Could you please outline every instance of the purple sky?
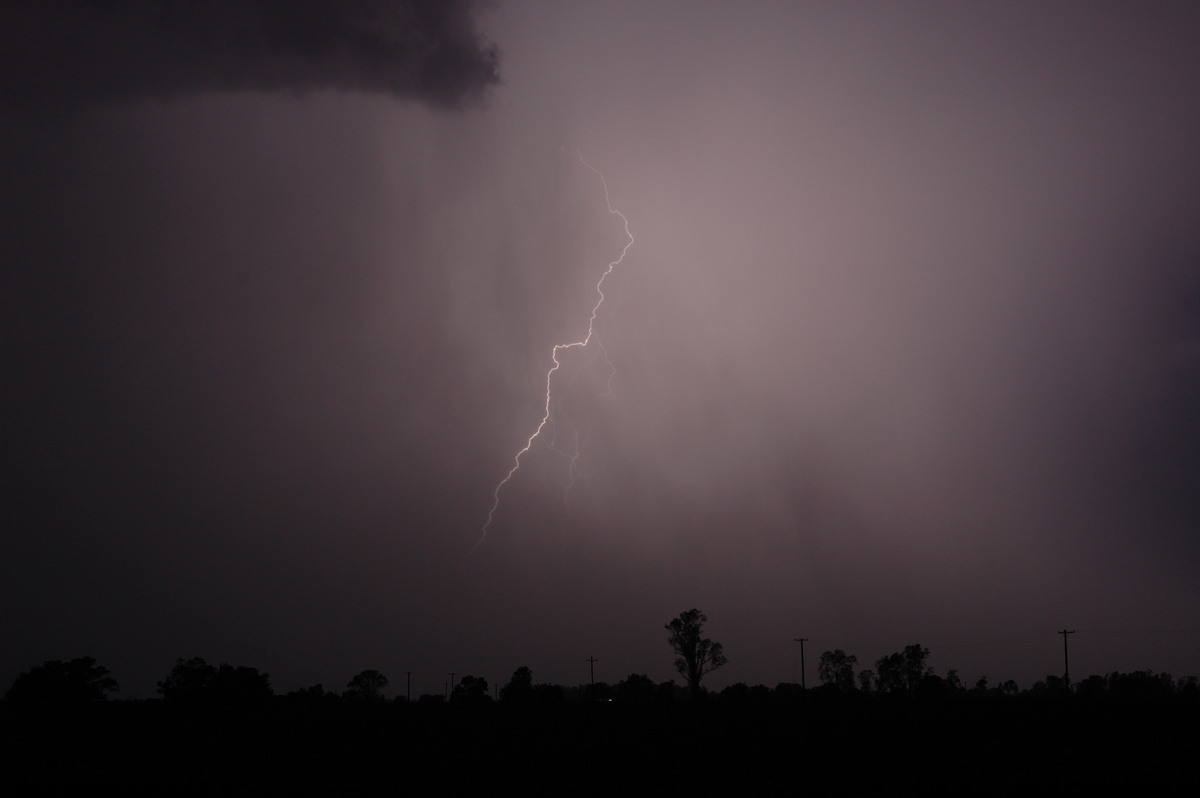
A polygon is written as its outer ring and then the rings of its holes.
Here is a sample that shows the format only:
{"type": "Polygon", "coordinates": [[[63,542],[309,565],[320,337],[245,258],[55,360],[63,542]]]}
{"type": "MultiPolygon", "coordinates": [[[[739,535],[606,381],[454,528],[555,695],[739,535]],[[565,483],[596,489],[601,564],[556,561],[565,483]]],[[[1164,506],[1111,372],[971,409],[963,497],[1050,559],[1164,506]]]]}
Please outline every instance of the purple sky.
{"type": "Polygon", "coordinates": [[[683,609],[701,607],[730,661],[710,683],[799,681],[797,637],[806,636],[810,685],[819,651],[844,647],[865,665],[914,641],[929,646],[936,670],[1029,683],[1062,669],[1060,628],[1072,628],[1072,675],[1139,669],[1200,674],[1200,60],[1200,7],[1193,3],[957,3],[506,2],[479,12],[464,2],[430,18],[423,3],[188,4],[165,22],[135,1],[118,20],[78,22],[76,3],[5,2],[0,92],[3,555],[0,559],[0,687],[37,662],[91,654],[113,671],[127,696],[149,696],[177,657],[200,656],[265,669],[279,691],[318,683],[339,690],[358,671],[374,667],[417,692],[440,692],[451,670],[502,683],[522,664],[540,681],[583,683],[592,654],[598,679],[674,677],[663,625],[683,609]],[[626,242],[597,177],[574,158],[577,149],[601,172],[636,241],[608,281],[595,329],[615,369],[609,396],[597,347],[565,353],[555,395],[582,442],[577,476],[543,436],[505,487],[487,540],[472,555],[496,488],[541,417],[551,346],[585,336],[597,278],[626,242]]]}

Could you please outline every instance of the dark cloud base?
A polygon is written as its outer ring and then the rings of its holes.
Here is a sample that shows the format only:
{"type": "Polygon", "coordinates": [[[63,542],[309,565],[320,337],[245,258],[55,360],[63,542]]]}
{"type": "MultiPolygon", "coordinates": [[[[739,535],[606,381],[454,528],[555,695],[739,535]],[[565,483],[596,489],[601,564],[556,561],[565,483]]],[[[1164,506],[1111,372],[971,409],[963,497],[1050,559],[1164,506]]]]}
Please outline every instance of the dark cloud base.
{"type": "Polygon", "coordinates": [[[479,100],[486,89],[498,82],[498,50],[482,38],[474,24],[479,4],[473,0],[355,0],[346,3],[327,0],[257,0],[84,2],[80,0],[15,0],[6,4],[0,49],[0,103],[13,108],[34,108],[115,102],[196,94],[208,91],[304,91],[324,89],[386,93],[450,110],[479,100]]]}

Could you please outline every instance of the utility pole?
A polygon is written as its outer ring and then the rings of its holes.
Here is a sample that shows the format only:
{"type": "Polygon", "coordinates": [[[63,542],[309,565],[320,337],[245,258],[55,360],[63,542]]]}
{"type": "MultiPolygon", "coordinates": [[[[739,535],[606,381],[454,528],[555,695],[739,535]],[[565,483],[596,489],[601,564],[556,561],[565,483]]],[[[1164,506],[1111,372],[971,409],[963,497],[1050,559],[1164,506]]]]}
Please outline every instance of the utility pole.
{"type": "Polygon", "coordinates": [[[802,688],[806,690],[805,658],[804,657],[804,643],[808,641],[808,638],[795,638],[794,641],[800,643],[801,659],[801,670],[802,688]]]}
{"type": "Polygon", "coordinates": [[[447,694],[447,698],[449,698],[455,686],[456,672],[450,672],[450,679],[449,686],[447,694]]]}
{"type": "Polygon", "coordinates": [[[411,677],[412,671],[406,671],[406,701],[411,703],[411,677]]]}
{"type": "Polygon", "coordinates": [[[590,678],[590,684],[594,687],[594,665],[598,660],[593,656],[589,654],[589,658],[586,660],[589,664],[590,678]]]}
{"type": "Polygon", "coordinates": [[[1070,630],[1064,629],[1057,632],[1063,635],[1064,641],[1064,681],[1069,692],[1070,682],[1069,669],[1068,646],[1068,636],[1075,633],[1075,630],[1070,630]]]}

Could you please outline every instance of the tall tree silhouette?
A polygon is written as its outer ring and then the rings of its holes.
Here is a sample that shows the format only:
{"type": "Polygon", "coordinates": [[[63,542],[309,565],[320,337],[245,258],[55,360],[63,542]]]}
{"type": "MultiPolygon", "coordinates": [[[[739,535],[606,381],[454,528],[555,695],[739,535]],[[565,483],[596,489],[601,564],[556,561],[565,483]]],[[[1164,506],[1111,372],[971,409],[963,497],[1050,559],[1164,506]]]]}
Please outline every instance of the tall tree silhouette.
{"type": "Polygon", "coordinates": [[[706,674],[726,664],[727,660],[723,653],[722,645],[702,636],[703,626],[707,621],[706,615],[697,609],[693,608],[682,613],[665,626],[669,633],[668,640],[676,656],[675,666],[679,673],[686,679],[693,698],[699,697],[701,679],[706,674]]]}

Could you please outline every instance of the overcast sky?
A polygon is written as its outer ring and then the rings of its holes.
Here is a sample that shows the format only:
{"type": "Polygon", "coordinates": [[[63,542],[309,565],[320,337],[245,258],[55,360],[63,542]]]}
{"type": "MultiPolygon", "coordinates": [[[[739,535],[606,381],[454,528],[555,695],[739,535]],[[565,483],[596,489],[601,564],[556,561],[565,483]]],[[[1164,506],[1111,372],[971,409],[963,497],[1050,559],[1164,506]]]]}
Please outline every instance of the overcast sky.
{"type": "Polygon", "coordinates": [[[541,682],[584,683],[594,654],[597,679],[674,677],[664,624],[697,606],[730,660],[710,683],[800,681],[797,637],[806,637],[810,685],[819,651],[843,647],[865,665],[914,641],[929,646],[937,670],[1029,684],[1062,668],[1061,628],[1072,628],[1072,676],[1138,669],[1200,674],[1200,65],[1200,7],[1193,3],[505,2],[494,6],[409,2],[122,3],[102,14],[81,3],[4,1],[0,67],[3,555],[0,560],[0,686],[42,660],[92,655],[114,672],[126,696],[149,697],[178,656],[260,667],[280,691],[319,683],[336,690],[366,667],[438,693],[452,670],[502,683],[522,664],[541,682]],[[553,415],[507,484],[480,546],[495,490],[543,417],[553,346],[585,338],[599,278],[628,241],[600,180],[598,168],[635,241],[606,280],[590,346],[563,350],[551,383],[553,415]]]}

